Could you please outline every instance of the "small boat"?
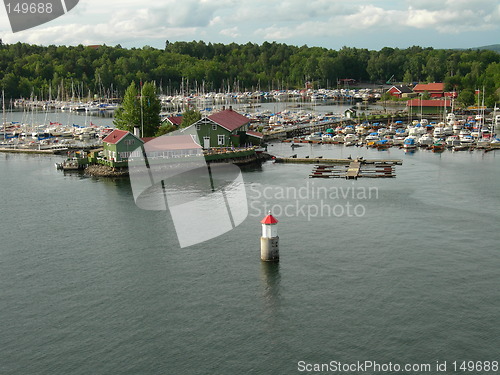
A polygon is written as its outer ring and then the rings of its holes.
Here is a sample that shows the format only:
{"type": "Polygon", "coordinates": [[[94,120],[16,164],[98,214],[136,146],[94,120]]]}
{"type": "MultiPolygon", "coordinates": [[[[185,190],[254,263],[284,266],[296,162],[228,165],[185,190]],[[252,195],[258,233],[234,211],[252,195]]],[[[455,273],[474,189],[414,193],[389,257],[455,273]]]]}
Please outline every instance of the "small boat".
{"type": "Polygon", "coordinates": [[[395,136],[393,139],[393,145],[398,146],[402,146],[404,143],[405,137],[401,136],[395,136]]]}
{"type": "Polygon", "coordinates": [[[331,138],[331,140],[333,143],[344,143],[345,139],[343,135],[338,134],[331,138]]]}
{"type": "Polygon", "coordinates": [[[474,142],[474,138],[470,135],[462,135],[464,136],[460,136],[460,141],[461,145],[467,146],[471,146],[474,142]]]}
{"type": "Polygon", "coordinates": [[[76,158],[70,158],[60,163],[55,163],[55,166],[57,170],[70,171],[76,171],[81,170],[85,168],[87,164],[83,162],[86,159],[81,159],[74,157],[76,158]]]}
{"type": "Polygon", "coordinates": [[[419,146],[423,147],[430,146],[434,143],[434,141],[433,137],[429,134],[428,133],[423,135],[418,139],[418,142],[419,146]]]}
{"type": "Polygon", "coordinates": [[[433,152],[442,152],[444,151],[446,147],[444,142],[438,141],[439,142],[435,142],[431,147],[433,152]]]}
{"type": "Polygon", "coordinates": [[[493,148],[500,148],[500,139],[497,138],[493,139],[490,143],[490,147],[493,148]]]}
{"type": "Polygon", "coordinates": [[[346,143],[354,143],[358,141],[359,139],[359,137],[355,134],[347,134],[346,136],[345,134],[344,141],[346,143]]]}
{"type": "Polygon", "coordinates": [[[448,147],[460,146],[460,139],[457,137],[459,136],[453,135],[455,136],[450,136],[446,138],[445,142],[448,147]]]}
{"type": "Polygon", "coordinates": [[[446,134],[444,128],[445,127],[435,127],[433,131],[433,137],[437,138],[444,137],[446,134]]]}
{"type": "Polygon", "coordinates": [[[331,133],[327,133],[322,135],[322,141],[327,141],[325,142],[331,141],[334,135],[331,133]]]}
{"type": "Polygon", "coordinates": [[[408,130],[403,128],[400,128],[396,129],[396,131],[395,136],[400,137],[404,137],[408,136],[408,130]]]}
{"type": "Polygon", "coordinates": [[[313,133],[305,137],[305,140],[310,141],[321,141],[322,139],[321,133],[313,133]]]}
{"type": "Polygon", "coordinates": [[[375,147],[379,150],[383,150],[387,149],[391,147],[390,141],[386,139],[382,139],[376,142],[375,143],[375,147]]]}
{"type": "Polygon", "coordinates": [[[408,136],[410,137],[405,138],[403,145],[403,148],[407,150],[412,149],[416,149],[417,145],[416,143],[416,139],[414,137],[408,136]]]}
{"type": "Polygon", "coordinates": [[[372,142],[376,142],[376,141],[380,140],[380,138],[377,132],[373,132],[366,136],[365,141],[368,143],[372,142]]]}
{"type": "Polygon", "coordinates": [[[466,151],[471,149],[471,147],[466,145],[460,145],[458,146],[453,146],[453,151],[466,151]]]}

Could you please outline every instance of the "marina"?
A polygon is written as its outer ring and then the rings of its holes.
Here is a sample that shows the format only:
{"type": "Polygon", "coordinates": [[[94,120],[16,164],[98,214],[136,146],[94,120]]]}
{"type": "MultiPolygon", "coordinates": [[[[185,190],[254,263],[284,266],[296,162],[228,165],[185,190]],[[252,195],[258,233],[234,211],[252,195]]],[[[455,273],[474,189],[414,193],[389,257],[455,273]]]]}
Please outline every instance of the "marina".
{"type": "MultiPolygon", "coordinates": [[[[169,213],[143,210],[136,207],[128,179],[106,179],[59,173],[53,166],[64,158],[56,155],[0,154],[0,173],[9,177],[2,180],[2,188],[24,199],[5,199],[2,208],[2,239],[0,271],[3,330],[0,340],[6,353],[2,361],[4,372],[51,375],[56,367],[60,373],[74,373],[76,368],[85,373],[157,373],[205,375],[207,371],[227,375],[244,372],[260,374],[295,372],[298,359],[319,360],[333,356],[345,362],[369,357],[380,361],[435,362],[437,351],[441,361],[462,358],[472,346],[475,358],[486,358],[500,345],[496,315],[500,307],[497,297],[499,258],[498,254],[499,186],[498,153],[460,152],[406,152],[396,147],[383,152],[386,160],[403,160],[396,179],[361,178],[357,180],[308,178],[314,164],[267,163],[242,170],[249,203],[248,218],[231,232],[187,249],[180,249],[169,213]],[[260,264],[260,222],[270,208],[279,223],[280,264],[260,264]],[[269,344],[275,355],[269,358],[269,344]]],[[[310,144],[296,149],[297,157],[322,155],[323,159],[346,160],[353,148],[331,144],[310,144]]],[[[380,150],[360,148],[355,151],[366,160],[381,158],[380,150]]],[[[268,147],[275,155],[290,153],[290,144],[276,143],[268,147]]],[[[189,195],[193,186],[182,191],[189,195]]]]}
{"type": "Polygon", "coordinates": [[[268,1],[100,2],[65,0],[42,2],[7,2],[0,44],[0,169],[2,202],[0,212],[0,375],[500,375],[500,43],[500,1],[268,1]]]}

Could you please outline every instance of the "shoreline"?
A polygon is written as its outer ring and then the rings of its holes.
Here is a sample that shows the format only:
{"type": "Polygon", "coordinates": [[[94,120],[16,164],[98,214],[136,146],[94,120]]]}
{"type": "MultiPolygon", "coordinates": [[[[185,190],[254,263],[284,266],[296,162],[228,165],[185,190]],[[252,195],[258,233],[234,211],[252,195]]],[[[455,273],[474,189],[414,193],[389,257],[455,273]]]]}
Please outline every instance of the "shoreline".
{"type": "Polygon", "coordinates": [[[28,149],[24,149],[4,148],[0,148],[0,152],[5,153],[29,154],[35,154],[52,155],[56,155],[59,154],[54,151],[56,150],[46,150],[28,149]]]}
{"type": "Polygon", "coordinates": [[[95,177],[128,177],[129,175],[128,168],[114,168],[104,165],[98,164],[90,165],[84,169],[83,173],[88,176],[95,177]]]}
{"type": "MultiPolygon", "coordinates": [[[[128,177],[129,175],[128,167],[116,168],[101,164],[93,164],[86,167],[83,172],[86,175],[94,177],[108,177],[112,178],[123,177],[128,177]]],[[[249,165],[257,163],[262,163],[273,158],[273,156],[265,152],[262,153],[238,158],[224,158],[213,160],[206,159],[207,165],[212,164],[217,164],[226,163],[238,165],[249,165]]]]}

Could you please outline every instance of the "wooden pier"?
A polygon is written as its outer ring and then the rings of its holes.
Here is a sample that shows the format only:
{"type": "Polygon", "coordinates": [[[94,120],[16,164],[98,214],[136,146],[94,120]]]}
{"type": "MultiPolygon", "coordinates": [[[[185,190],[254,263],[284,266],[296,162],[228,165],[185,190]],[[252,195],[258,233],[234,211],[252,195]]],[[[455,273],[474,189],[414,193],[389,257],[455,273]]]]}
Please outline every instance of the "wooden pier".
{"type": "Polygon", "coordinates": [[[320,156],[318,157],[308,157],[304,158],[290,157],[286,158],[274,157],[274,161],[277,163],[287,163],[310,164],[321,164],[344,165],[350,165],[354,161],[358,161],[363,164],[379,164],[398,165],[402,165],[402,160],[398,159],[363,159],[365,158],[353,159],[355,160],[349,158],[341,159],[324,158],[320,156]]]}
{"type": "Polygon", "coordinates": [[[354,160],[347,164],[316,165],[311,173],[310,178],[342,178],[355,180],[361,177],[376,178],[390,178],[395,177],[395,165],[401,165],[401,161],[391,160],[387,162],[385,161],[376,161],[372,160],[368,161],[360,160],[354,160]]]}
{"type": "Polygon", "coordinates": [[[356,161],[352,161],[349,166],[345,175],[345,178],[348,179],[357,179],[360,173],[361,165],[361,161],[360,163],[357,159],[356,161]]]}
{"type": "Polygon", "coordinates": [[[396,159],[366,159],[362,158],[354,159],[326,159],[321,157],[311,158],[297,158],[295,156],[288,158],[275,158],[275,163],[293,163],[316,164],[309,178],[342,178],[355,180],[362,177],[369,178],[391,178],[396,176],[395,171],[396,165],[402,165],[402,160],[396,159]]]}

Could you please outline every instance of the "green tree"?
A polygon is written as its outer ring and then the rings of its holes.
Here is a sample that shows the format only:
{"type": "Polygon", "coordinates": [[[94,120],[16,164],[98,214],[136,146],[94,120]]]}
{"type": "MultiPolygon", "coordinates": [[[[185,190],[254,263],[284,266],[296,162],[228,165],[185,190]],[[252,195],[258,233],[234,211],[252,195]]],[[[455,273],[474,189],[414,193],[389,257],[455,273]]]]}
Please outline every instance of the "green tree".
{"type": "Polygon", "coordinates": [[[422,100],[427,100],[431,99],[431,97],[428,91],[424,91],[422,95],[422,100]]]}
{"type": "Polygon", "coordinates": [[[147,137],[154,136],[157,132],[161,122],[160,118],[161,104],[156,94],[156,88],[153,82],[146,82],[139,91],[133,81],[126,90],[122,106],[116,111],[114,123],[117,128],[133,132],[135,126],[140,127],[142,136],[147,137]]]}
{"type": "Polygon", "coordinates": [[[161,109],[161,103],[157,95],[156,86],[153,82],[145,82],[140,93],[141,102],[142,122],[144,131],[143,137],[151,137],[155,135],[159,128],[161,123],[161,119],[160,115],[161,109]]]}
{"type": "Polygon", "coordinates": [[[464,106],[469,106],[475,103],[475,96],[473,91],[469,89],[464,89],[459,93],[457,98],[460,103],[464,106]]]}
{"type": "Polygon", "coordinates": [[[177,127],[174,125],[168,122],[164,122],[159,128],[155,136],[159,137],[160,136],[164,135],[173,131],[177,130],[177,127]]]}
{"type": "Polygon", "coordinates": [[[141,126],[141,118],[140,107],[139,94],[136,86],[133,81],[129,86],[125,92],[124,98],[121,106],[117,109],[115,113],[115,117],[113,122],[116,128],[133,132],[135,126],[141,126]]]}
{"type": "Polygon", "coordinates": [[[181,128],[184,128],[200,120],[201,118],[201,114],[200,112],[193,109],[188,109],[183,113],[182,117],[182,121],[180,125],[181,128]]]}
{"type": "Polygon", "coordinates": [[[403,81],[404,83],[409,84],[413,82],[413,77],[410,71],[408,70],[407,69],[403,77],[403,81]]]}

